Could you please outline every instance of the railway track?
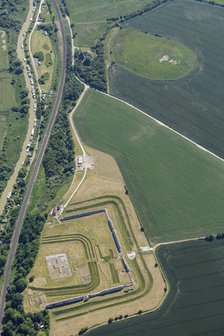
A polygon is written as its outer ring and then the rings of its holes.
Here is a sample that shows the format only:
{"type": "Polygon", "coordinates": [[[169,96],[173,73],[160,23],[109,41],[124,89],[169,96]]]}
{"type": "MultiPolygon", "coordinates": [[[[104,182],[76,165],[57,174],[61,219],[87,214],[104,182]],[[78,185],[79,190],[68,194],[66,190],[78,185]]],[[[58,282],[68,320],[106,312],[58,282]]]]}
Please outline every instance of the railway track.
{"type": "Polygon", "coordinates": [[[58,87],[58,91],[54,105],[50,116],[48,125],[45,131],[44,137],[37,154],[35,163],[34,164],[26,190],[25,194],[15,226],[13,236],[11,240],[10,248],[5,268],[0,299],[0,326],[2,330],[2,322],[4,314],[5,305],[5,301],[7,293],[7,289],[10,282],[10,277],[19,239],[24,219],[25,219],[26,212],[30,199],[34,184],[36,180],[43,158],[56,118],[60,104],[63,92],[65,82],[66,72],[66,57],[67,53],[66,40],[65,33],[62,20],[62,16],[58,6],[56,0],[52,0],[54,6],[57,14],[62,41],[62,51],[61,74],[60,81],[58,87]]]}

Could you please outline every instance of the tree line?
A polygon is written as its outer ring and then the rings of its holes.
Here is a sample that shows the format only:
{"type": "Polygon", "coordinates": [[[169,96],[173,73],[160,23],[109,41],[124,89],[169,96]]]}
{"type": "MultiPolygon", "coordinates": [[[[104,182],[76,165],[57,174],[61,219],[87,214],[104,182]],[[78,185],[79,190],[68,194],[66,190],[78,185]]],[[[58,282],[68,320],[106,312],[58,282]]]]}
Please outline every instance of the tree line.
{"type": "MultiPolygon", "coordinates": [[[[6,300],[6,307],[3,322],[3,336],[20,336],[24,335],[33,336],[49,336],[49,318],[47,310],[33,314],[24,312],[23,303],[23,292],[26,288],[29,282],[34,281],[31,277],[27,282],[27,277],[34,264],[40,244],[40,236],[46,220],[48,216],[47,212],[43,212],[41,215],[39,210],[36,214],[27,214],[25,219],[20,237],[12,272],[17,276],[12,276],[6,300]],[[41,331],[35,328],[36,323],[43,323],[44,327],[41,331]]],[[[68,57],[67,68],[66,83],[64,89],[63,99],[59,111],[44,157],[43,164],[45,170],[46,180],[45,198],[42,199],[42,204],[46,201],[46,197],[49,199],[55,197],[57,190],[67,179],[73,172],[71,168],[74,167],[74,153],[73,142],[68,122],[68,113],[74,105],[80,94],[83,88],[82,84],[76,79],[72,70],[69,58],[68,57]]],[[[0,263],[4,266],[9,247],[9,243],[12,235],[14,226],[19,211],[17,207],[13,211],[3,242],[2,252],[4,248],[5,255],[0,263]]],[[[3,266],[0,271],[3,272],[3,266]]]]}
{"type": "Polygon", "coordinates": [[[9,29],[11,28],[14,30],[19,31],[21,27],[21,19],[18,14],[19,11],[24,11],[24,13],[27,9],[27,0],[16,0],[18,1],[12,0],[1,0],[0,3],[0,26],[5,29],[9,29]]]}

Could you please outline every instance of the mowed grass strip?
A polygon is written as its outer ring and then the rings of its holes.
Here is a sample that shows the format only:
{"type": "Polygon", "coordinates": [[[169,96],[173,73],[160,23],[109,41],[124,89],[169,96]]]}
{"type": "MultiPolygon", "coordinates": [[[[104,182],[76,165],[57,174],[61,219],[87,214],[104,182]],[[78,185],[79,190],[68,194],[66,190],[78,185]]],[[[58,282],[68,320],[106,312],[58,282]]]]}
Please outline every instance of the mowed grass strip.
{"type": "Polygon", "coordinates": [[[78,108],[74,118],[78,130],[85,143],[114,156],[122,172],[131,197],[142,224],[146,229],[147,236],[152,243],[195,237],[223,230],[223,219],[224,211],[223,207],[224,185],[224,163],[220,161],[174,133],[156,123],[151,119],[124,104],[98,92],[89,90],[78,108]]]}
{"type": "Polygon", "coordinates": [[[106,27],[108,18],[114,18],[126,15],[143,7],[147,4],[153,0],[90,0],[92,1],[84,0],[66,0],[66,4],[70,15],[71,22],[75,24],[75,31],[77,34],[76,38],[76,42],[77,46],[82,47],[89,47],[94,44],[97,39],[102,33],[106,27]]]}
{"type": "Polygon", "coordinates": [[[121,30],[112,31],[113,36],[110,40],[111,43],[109,47],[112,60],[144,77],[159,80],[174,80],[182,78],[194,69],[196,58],[196,56],[192,50],[174,40],[165,38],[136,30],[125,28],[121,30]]]}

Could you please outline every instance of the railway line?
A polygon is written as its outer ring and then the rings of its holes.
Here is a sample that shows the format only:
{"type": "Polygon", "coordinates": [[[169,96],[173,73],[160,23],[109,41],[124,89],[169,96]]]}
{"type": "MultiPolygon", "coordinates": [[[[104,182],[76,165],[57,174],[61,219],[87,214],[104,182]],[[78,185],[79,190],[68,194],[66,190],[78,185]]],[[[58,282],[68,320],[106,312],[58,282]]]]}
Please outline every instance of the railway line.
{"type": "Polygon", "coordinates": [[[36,180],[50,136],[56,119],[62,96],[63,92],[66,74],[66,57],[67,53],[65,32],[63,26],[61,13],[57,4],[56,0],[52,0],[57,15],[60,28],[62,43],[61,74],[60,81],[58,87],[58,93],[50,116],[48,125],[45,131],[43,139],[36,157],[36,160],[34,164],[26,190],[25,194],[15,226],[13,236],[11,240],[10,248],[5,268],[0,299],[0,326],[2,329],[2,322],[4,314],[5,305],[5,301],[7,293],[7,289],[10,282],[10,277],[19,239],[24,219],[25,219],[26,212],[30,199],[34,184],[36,180]]]}

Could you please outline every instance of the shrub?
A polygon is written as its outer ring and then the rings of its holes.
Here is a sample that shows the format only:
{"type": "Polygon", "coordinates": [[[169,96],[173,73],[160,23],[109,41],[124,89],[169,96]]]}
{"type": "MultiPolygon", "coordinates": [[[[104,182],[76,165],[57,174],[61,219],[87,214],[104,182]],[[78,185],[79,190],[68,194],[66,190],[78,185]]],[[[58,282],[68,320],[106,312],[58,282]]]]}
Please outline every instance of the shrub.
{"type": "Polygon", "coordinates": [[[42,51],[38,51],[40,52],[35,52],[33,55],[33,57],[38,59],[38,61],[43,61],[44,59],[44,55],[42,51]]]}

